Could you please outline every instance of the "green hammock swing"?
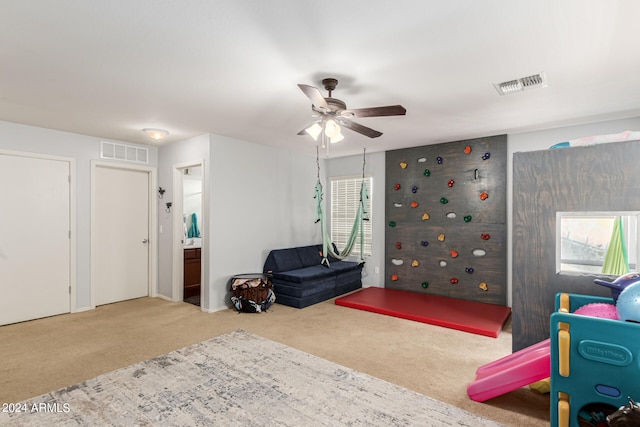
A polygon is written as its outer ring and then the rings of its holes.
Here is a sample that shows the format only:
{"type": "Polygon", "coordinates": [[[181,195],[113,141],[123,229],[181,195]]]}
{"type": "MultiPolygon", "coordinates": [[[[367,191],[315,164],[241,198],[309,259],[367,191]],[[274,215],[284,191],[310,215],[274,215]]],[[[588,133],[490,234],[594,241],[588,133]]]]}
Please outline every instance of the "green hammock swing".
{"type": "Polygon", "coordinates": [[[617,275],[619,276],[630,272],[629,266],[627,249],[624,235],[624,231],[621,217],[616,217],[612,234],[605,256],[605,258],[602,269],[603,274],[617,275]]]}
{"type": "Polygon", "coordinates": [[[334,246],[327,231],[325,216],[322,206],[323,198],[323,189],[320,177],[319,155],[317,150],[317,167],[318,171],[314,197],[316,201],[316,223],[320,222],[323,241],[322,259],[321,264],[329,265],[328,255],[338,259],[344,259],[348,257],[354,249],[357,238],[359,235],[360,249],[360,262],[364,262],[363,252],[364,244],[364,232],[363,221],[369,221],[368,214],[366,208],[366,202],[369,198],[364,172],[366,161],[366,148],[363,154],[362,181],[360,191],[360,198],[358,207],[352,228],[345,247],[341,250],[339,255],[333,250],[334,246]]]}

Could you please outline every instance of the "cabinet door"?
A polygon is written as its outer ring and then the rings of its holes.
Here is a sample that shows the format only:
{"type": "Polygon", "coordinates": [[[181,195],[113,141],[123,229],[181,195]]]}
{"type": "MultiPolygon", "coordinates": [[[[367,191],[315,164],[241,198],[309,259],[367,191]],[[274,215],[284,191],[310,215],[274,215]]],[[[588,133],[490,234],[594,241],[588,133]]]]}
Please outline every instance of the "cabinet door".
{"type": "Polygon", "coordinates": [[[188,249],[184,251],[184,287],[195,285],[199,285],[201,277],[201,264],[200,249],[188,249]]]}

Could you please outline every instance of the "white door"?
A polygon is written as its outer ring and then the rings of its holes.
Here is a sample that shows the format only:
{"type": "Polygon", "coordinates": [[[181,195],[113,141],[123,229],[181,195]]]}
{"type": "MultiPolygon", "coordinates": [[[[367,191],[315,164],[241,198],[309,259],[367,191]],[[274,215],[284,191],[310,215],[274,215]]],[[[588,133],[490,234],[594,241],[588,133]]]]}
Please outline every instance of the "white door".
{"type": "Polygon", "coordinates": [[[0,154],[0,324],[8,324],[70,312],[70,170],[70,165],[68,161],[0,154]]]}
{"type": "Polygon", "coordinates": [[[94,181],[92,264],[92,288],[95,293],[94,300],[96,306],[145,296],[149,294],[149,172],[141,170],[115,168],[104,166],[95,166],[94,181]]]}

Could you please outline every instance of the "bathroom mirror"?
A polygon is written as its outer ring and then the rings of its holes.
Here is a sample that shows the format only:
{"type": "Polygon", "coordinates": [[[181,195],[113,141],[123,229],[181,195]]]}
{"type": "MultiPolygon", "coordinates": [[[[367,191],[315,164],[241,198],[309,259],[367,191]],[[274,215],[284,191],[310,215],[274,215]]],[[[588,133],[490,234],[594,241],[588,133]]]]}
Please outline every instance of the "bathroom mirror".
{"type": "Polygon", "coordinates": [[[200,247],[202,235],[201,227],[202,211],[202,166],[194,166],[196,167],[185,168],[183,172],[183,214],[184,212],[183,223],[184,247],[200,247]]]}

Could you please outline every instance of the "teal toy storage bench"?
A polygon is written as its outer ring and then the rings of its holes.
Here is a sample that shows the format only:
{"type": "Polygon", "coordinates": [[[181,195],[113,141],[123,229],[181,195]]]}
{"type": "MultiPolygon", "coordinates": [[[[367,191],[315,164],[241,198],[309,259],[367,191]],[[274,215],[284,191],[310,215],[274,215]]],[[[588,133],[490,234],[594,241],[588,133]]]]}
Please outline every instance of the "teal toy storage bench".
{"type": "Polygon", "coordinates": [[[558,293],[556,297],[556,310],[551,316],[550,326],[551,348],[551,394],[550,399],[551,427],[576,427],[587,425],[583,420],[593,419],[591,413],[598,414],[612,412],[627,404],[629,396],[636,400],[640,399],[640,323],[628,322],[571,314],[581,306],[592,303],[614,303],[613,299],[576,294],[558,293]]]}

